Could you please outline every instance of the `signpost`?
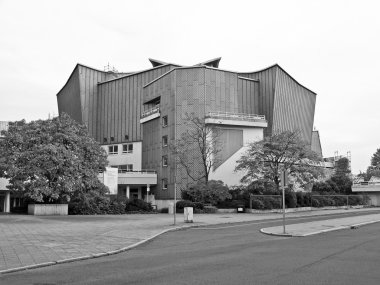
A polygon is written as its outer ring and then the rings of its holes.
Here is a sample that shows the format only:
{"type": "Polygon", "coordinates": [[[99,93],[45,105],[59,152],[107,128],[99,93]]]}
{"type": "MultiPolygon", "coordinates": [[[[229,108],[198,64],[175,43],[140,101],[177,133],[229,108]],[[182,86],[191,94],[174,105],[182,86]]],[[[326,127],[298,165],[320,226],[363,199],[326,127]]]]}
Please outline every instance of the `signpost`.
{"type": "Polygon", "coordinates": [[[282,197],[283,215],[283,231],[284,235],[286,233],[285,218],[285,187],[287,186],[288,182],[288,174],[286,170],[285,170],[281,172],[280,182],[282,190],[282,197]]]}

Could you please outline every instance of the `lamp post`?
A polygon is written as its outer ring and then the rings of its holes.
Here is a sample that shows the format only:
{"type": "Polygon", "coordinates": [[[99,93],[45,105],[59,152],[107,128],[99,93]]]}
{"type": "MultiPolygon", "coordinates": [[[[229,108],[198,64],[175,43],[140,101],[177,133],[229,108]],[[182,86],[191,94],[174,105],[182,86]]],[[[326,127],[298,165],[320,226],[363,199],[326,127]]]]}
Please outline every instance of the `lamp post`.
{"type": "Polygon", "coordinates": [[[285,235],[286,231],[285,214],[285,187],[288,183],[288,175],[286,170],[285,170],[281,172],[281,179],[282,195],[283,213],[283,232],[285,235]]]}

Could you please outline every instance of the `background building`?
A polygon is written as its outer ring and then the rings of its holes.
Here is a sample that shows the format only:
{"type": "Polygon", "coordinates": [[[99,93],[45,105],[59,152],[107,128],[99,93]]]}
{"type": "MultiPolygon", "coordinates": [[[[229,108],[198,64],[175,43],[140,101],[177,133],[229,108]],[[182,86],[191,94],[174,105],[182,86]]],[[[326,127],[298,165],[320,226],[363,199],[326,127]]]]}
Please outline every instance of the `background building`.
{"type": "MultiPolygon", "coordinates": [[[[6,187],[8,184],[8,180],[0,177],[0,212],[10,212],[10,207],[11,203],[10,196],[10,192],[6,187]]],[[[8,122],[4,121],[0,121],[0,141],[2,138],[1,132],[4,131],[8,130],[8,122]]]]}
{"type": "MultiPolygon", "coordinates": [[[[173,199],[175,186],[178,192],[190,182],[186,174],[175,162],[175,158],[169,148],[186,130],[186,113],[204,119],[207,124],[216,126],[222,131],[223,149],[221,160],[211,174],[211,179],[221,179],[229,185],[237,184],[239,179],[238,174],[234,174],[235,162],[244,151],[247,143],[259,140],[275,131],[299,130],[303,139],[312,145],[313,137],[313,126],[316,94],[300,84],[277,64],[262,70],[242,73],[219,69],[220,57],[191,66],[182,66],[151,59],[152,68],[138,72],[120,73],[114,71],[103,71],[77,64],[64,87],[57,94],[58,108],[60,113],[65,112],[78,122],[86,124],[90,133],[107,150],[110,165],[119,169],[118,185],[118,195],[134,195],[143,198],[150,189],[155,195],[156,199],[163,200],[173,199]]],[[[199,167],[199,162],[194,154],[193,168],[199,167]]]]}

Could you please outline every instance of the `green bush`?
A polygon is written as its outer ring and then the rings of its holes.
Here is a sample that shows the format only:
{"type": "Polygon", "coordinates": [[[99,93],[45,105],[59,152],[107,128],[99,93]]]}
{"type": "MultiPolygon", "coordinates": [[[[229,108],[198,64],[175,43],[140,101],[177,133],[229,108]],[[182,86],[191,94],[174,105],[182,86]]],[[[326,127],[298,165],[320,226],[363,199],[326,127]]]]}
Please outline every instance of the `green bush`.
{"type": "Polygon", "coordinates": [[[227,200],[220,202],[217,204],[217,208],[222,209],[226,209],[237,208],[239,206],[244,205],[245,207],[249,207],[249,200],[227,200]]]}
{"type": "Polygon", "coordinates": [[[211,180],[207,184],[203,182],[199,182],[196,184],[191,186],[187,189],[182,191],[182,199],[187,200],[194,202],[201,202],[205,204],[209,204],[216,205],[221,202],[227,199],[231,199],[231,195],[227,186],[221,181],[217,181],[211,180]]]}
{"type": "Polygon", "coordinates": [[[181,200],[176,203],[176,211],[179,213],[183,213],[184,208],[187,207],[193,207],[194,213],[201,213],[204,208],[204,204],[200,202],[194,202],[187,200],[181,200]]]}
{"type": "Polygon", "coordinates": [[[264,202],[260,199],[255,199],[253,200],[252,201],[252,208],[254,209],[261,210],[265,209],[265,207],[264,202]]]}
{"type": "Polygon", "coordinates": [[[213,206],[205,206],[203,210],[204,213],[215,213],[217,212],[217,208],[213,206]]]}
{"type": "Polygon", "coordinates": [[[152,204],[144,201],[145,200],[138,199],[134,199],[126,202],[125,209],[126,212],[152,212],[153,210],[152,204]]]}
{"type": "Polygon", "coordinates": [[[69,215],[97,215],[114,214],[114,215],[130,213],[135,212],[152,212],[153,210],[151,204],[139,199],[128,200],[127,198],[123,197],[112,197],[112,198],[99,194],[99,192],[94,191],[78,196],[71,200],[69,204],[69,215]]]}

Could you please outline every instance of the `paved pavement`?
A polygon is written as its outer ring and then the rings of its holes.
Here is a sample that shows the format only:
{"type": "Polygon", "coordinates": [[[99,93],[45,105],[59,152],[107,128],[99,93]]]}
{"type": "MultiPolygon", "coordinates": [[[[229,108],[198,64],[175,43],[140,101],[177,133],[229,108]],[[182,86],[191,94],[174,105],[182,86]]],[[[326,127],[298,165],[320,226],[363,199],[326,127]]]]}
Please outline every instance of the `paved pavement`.
{"type": "MultiPolygon", "coordinates": [[[[129,247],[146,240],[163,232],[184,227],[229,223],[246,222],[281,218],[281,214],[212,214],[194,215],[194,224],[184,224],[183,219],[183,214],[178,214],[177,225],[173,227],[173,216],[166,214],[152,214],[148,215],[88,216],[48,216],[0,215],[0,273],[16,268],[34,266],[40,264],[50,265],[75,259],[88,258],[116,253],[120,249],[125,250],[129,247]]],[[[380,221],[380,209],[372,208],[370,209],[330,210],[292,213],[288,213],[286,217],[297,217],[335,214],[339,213],[372,211],[371,220],[377,215],[380,221]]]]}
{"type": "Polygon", "coordinates": [[[304,223],[285,225],[285,234],[283,226],[279,226],[264,228],[260,230],[263,233],[271,235],[284,236],[288,236],[303,237],[322,233],[332,231],[345,229],[356,228],[364,225],[371,224],[376,222],[380,222],[380,213],[376,213],[378,214],[374,214],[359,216],[349,217],[316,221],[304,223]]]}

